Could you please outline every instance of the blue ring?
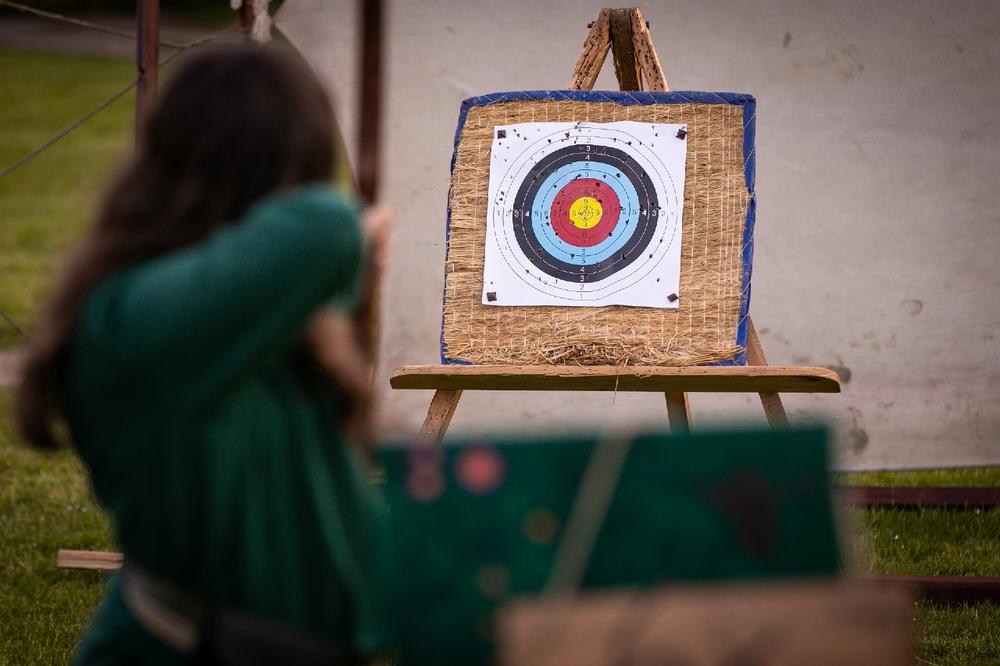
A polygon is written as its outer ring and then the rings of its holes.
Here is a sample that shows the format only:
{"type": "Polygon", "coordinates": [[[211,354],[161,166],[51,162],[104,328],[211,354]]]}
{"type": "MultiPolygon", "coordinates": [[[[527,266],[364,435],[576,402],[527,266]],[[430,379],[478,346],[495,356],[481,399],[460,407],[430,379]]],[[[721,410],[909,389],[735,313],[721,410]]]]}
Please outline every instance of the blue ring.
{"type": "Polygon", "coordinates": [[[531,210],[532,231],[544,250],[564,262],[575,265],[590,265],[610,258],[620,251],[636,231],[640,208],[637,195],[631,183],[623,176],[620,180],[617,176],[621,171],[601,162],[581,160],[564,165],[548,176],[543,182],[531,210]],[[565,185],[569,184],[582,171],[594,172],[610,185],[618,198],[622,216],[614,228],[613,236],[591,247],[584,248],[572,245],[559,238],[546,221],[554,199],[565,185]],[[620,224],[624,219],[629,224],[620,224]]]}

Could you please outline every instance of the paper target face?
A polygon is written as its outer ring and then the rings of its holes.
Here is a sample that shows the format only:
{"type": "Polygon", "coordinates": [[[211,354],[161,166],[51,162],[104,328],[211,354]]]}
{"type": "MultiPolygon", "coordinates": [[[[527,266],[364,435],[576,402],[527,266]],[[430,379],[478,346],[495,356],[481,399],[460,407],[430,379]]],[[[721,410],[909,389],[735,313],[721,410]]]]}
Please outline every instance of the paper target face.
{"type": "Polygon", "coordinates": [[[676,309],[679,303],[680,255],[687,126],[626,121],[608,123],[525,123],[495,127],[492,141],[482,304],[490,305],[548,305],[581,306],[626,305],[676,309]]]}

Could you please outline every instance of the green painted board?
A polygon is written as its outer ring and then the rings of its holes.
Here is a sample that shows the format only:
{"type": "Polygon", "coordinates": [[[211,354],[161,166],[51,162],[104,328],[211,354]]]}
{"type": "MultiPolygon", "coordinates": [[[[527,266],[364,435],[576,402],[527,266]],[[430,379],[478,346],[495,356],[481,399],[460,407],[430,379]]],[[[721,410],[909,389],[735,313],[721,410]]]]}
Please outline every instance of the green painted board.
{"type": "MultiPolygon", "coordinates": [[[[399,578],[395,609],[403,664],[488,663],[492,651],[492,612],[512,596],[538,594],[549,578],[558,542],[595,444],[594,438],[512,440],[487,438],[451,443],[441,448],[386,448],[378,455],[386,473],[386,492],[391,511],[399,578]]],[[[839,570],[839,556],[827,475],[827,434],[821,429],[735,432],[674,437],[660,434],[644,435],[634,440],[586,568],[583,588],[647,587],[661,582],[780,577],[829,577],[839,570]]]]}

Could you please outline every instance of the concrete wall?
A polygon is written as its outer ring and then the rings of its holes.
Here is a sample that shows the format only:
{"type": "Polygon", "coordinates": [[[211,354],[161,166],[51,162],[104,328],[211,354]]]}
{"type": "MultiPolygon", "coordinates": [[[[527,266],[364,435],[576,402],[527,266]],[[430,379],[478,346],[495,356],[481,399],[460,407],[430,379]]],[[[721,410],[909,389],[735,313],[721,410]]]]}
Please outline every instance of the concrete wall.
{"type": "MultiPolygon", "coordinates": [[[[866,1],[678,0],[642,4],[672,89],[750,92],[758,98],[758,219],[751,309],[771,363],[837,367],[846,380],[844,395],[786,397],[792,420],[829,419],[838,423],[838,465],[849,470],[1000,463],[1000,308],[998,304],[1000,240],[1000,2],[866,1]]],[[[399,210],[395,261],[384,288],[380,380],[396,365],[437,362],[444,252],[444,223],[453,135],[460,101],[467,96],[501,90],[565,87],[590,22],[601,2],[395,0],[389,3],[388,106],[384,163],[385,198],[399,210]]],[[[660,395],[475,393],[463,397],[452,431],[487,429],[589,428],[627,424],[665,425],[665,408],[660,395]]],[[[348,134],[353,137],[354,3],[286,0],[277,24],[335,90],[348,134]]],[[[753,395],[694,396],[694,424],[764,422],[753,395]]],[[[421,392],[393,392],[385,388],[381,419],[386,430],[400,435],[417,429],[431,395],[421,392]]],[[[597,88],[616,89],[610,61],[597,88]]]]}

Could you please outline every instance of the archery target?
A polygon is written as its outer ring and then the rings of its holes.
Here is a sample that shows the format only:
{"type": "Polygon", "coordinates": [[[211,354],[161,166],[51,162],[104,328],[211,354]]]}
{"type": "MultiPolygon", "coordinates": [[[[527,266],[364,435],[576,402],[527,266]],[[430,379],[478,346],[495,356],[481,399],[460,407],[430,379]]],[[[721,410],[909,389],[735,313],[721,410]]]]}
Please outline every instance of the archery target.
{"type": "Polygon", "coordinates": [[[494,127],[491,153],[482,303],[488,305],[556,305],[583,306],[624,305],[664,308],[678,308],[681,236],[687,125],[655,124],[624,121],[605,123],[525,123],[494,127]]]}

